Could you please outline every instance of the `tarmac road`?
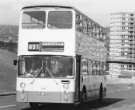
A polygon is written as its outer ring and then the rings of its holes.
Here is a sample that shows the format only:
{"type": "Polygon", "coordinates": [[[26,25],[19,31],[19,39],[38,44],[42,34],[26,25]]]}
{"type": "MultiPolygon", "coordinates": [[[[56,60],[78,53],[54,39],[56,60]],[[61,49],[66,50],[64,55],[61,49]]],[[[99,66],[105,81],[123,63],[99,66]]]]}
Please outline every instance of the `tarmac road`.
{"type": "MultiPolygon", "coordinates": [[[[101,102],[100,102],[96,100],[97,101],[93,101],[83,104],[82,104],[77,108],[74,107],[70,105],[53,104],[51,104],[39,107],[39,110],[57,110],[55,109],[60,110],[135,110],[135,97],[134,92],[135,94],[135,88],[131,88],[126,90],[122,89],[121,90],[110,93],[108,93],[106,98],[101,102]]],[[[15,101],[15,97],[17,97],[14,95],[10,95],[12,96],[0,96],[0,110],[32,110],[29,105],[30,104],[24,103],[18,103],[15,101]]]]}

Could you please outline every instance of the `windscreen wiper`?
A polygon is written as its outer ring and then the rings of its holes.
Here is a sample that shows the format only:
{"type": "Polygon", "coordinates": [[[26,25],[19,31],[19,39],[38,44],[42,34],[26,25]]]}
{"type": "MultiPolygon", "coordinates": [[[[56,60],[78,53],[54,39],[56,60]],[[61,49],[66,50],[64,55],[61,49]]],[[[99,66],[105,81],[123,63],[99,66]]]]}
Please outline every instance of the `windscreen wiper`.
{"type": "Polygon", "coordinates": [[[52,73],[48,68],[47,66],[46,69],[51,77],[54,78],[55,83],[58,85],[58,83],[55,79],[55,78],[52,73]]]}

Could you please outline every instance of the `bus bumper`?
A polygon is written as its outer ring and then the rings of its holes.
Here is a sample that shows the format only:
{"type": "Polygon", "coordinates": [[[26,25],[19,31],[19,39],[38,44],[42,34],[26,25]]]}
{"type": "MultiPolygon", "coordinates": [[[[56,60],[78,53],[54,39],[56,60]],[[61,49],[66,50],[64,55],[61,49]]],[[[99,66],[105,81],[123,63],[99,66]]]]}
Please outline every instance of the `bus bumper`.
{"type": "Polygon", "coordinates": [[[67,92],[69,93],[65,92],[25,92],[17,91],[17,93],[16,98],[17,102],[30,102],[45,103],[64,103],[68,104],[67,103],[71,104],[74,103],[74,92],[67,92]]]}

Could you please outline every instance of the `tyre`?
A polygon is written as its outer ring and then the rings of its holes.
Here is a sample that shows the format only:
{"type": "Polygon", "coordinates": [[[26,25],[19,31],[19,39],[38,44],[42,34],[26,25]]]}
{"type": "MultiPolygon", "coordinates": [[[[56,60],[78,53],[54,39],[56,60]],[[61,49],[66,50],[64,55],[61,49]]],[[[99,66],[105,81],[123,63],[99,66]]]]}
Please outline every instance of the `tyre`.
{"type": "Polygon", "coordinates": [[[104,96],[103,92],[103,88],[102,83],[99,90],[99,101],[102,101],[103,99],[103,94],[104,96]]]}
{"type": "Polygon", "coordinates": [[[38,110],[39,106],[39,104],[37,103],[29,103],[29,104],[32,109],[33,110],[38,110]]]}
{"type": "Polygon", "coordinates": [[[87,101],[87,96],[86,89],[83,89],[81,93],[81,102],[83,103],[87,101]]]}

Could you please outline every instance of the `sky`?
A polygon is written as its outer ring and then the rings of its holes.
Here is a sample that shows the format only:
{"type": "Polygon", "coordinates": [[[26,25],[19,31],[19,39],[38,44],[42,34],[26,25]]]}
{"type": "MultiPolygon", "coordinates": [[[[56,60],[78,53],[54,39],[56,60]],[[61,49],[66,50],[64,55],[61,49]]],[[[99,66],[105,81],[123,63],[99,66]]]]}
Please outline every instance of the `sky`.
{"type": "Polygon", "coordinates": [[[44,3],[57,3],[71,5],[78,9],[79,10],[84,13],[95,21],[102,25],[103,26],[109,26],[110,20],[110,13],[121,12],[135,12],[135,0],[0,0],[0,24],[5,24],[18,25],[19,21],[19,12],[22,6],[27,5],[37,4],[44,3]]]}

